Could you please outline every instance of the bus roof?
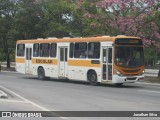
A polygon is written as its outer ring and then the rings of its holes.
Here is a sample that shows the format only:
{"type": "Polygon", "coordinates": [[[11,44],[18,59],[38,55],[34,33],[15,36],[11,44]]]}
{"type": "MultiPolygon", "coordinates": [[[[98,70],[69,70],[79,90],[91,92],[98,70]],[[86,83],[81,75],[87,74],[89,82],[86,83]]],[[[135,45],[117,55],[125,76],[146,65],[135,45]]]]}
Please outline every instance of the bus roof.
{"type": "Polygon", "coordinates": [[[110,41],[114,42],[116,40],[114,39],[121,38],[127,38],[140,39],[137,37],[129,36],[119,35],[117,36],[111,36],[113,37],[109,36],[104,36],[92,37],[76,38],[67,38],[69,37],[61,38],[53,38],[41,39],[43,38],[37,39],[23,40],[19,40],[18,39],[17,44],[28,43],[49,43],[64,42],[99,42],[97,41],[101,42],[106,41],[110,41]]]}

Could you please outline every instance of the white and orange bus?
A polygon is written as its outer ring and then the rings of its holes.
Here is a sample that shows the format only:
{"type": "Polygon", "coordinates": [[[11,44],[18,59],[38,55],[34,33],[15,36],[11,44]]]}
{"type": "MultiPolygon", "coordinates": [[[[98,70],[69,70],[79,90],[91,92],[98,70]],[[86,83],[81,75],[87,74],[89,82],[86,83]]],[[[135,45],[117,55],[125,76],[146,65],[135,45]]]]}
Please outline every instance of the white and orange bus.
{"type": "Polygon", "coordinates": [[[36,75],[39,79],[43,80],[48,77],[55,78],[75,80],[88,81],[91,85],[95,85],[98,83],[113,83],[118,85],[122,85],[124,83],[130,83],[138,81],[144,79],[144,58],[143,43],[141,39],[137,37],[123,36],[121,35],[113,37],[107,36],[89,37],[83,38],[60,38],[62,39],[54,38],[41,39],[27,40],[18,40],[16,46],[16,70],[21,73],[28,74],[36,75]]]}

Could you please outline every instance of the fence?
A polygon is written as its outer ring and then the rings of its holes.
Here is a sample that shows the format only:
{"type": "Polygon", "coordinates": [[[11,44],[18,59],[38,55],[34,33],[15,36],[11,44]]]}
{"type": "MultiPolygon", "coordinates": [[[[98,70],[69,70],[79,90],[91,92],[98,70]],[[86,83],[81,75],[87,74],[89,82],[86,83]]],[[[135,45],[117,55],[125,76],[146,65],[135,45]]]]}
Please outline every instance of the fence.
{"type": "Polygon", "coordinates": [[[158,77],[159,71],[158,69],[145,69],[145,76],[154,77],[158,77]]]}

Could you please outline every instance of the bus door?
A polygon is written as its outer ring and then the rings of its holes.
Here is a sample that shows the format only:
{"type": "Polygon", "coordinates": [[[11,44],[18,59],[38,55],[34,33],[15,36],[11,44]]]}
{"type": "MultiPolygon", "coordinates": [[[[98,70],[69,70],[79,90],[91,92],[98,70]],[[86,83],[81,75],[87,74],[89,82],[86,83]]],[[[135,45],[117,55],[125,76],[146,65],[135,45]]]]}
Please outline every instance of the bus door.
{"type": "Polygon", "coordinates": [[[68,48],[66,47],[60,47],[59,50],[59,63],[58,61],[59,65],[59,77],[67,77],[67,60],[68,52],[68,48]]]}
{"type": "Polygon", "coordinates": [[[103,53],[102,57],[103,55],[103,61],[102,74],[102,78],[105,82],[106,79],[107,81],[110,80],[108,81],[112,80],[112,47],[103,47],[102,49],[103,53]]]}
{"type": "Polygon", "coordinates": [[[31,69],[32,65],[31,67],[32,63],[32,46],[30,45],[26,45],[25,47],[26,55],[25,68],[25,73],[31,73],[31,69]]]}

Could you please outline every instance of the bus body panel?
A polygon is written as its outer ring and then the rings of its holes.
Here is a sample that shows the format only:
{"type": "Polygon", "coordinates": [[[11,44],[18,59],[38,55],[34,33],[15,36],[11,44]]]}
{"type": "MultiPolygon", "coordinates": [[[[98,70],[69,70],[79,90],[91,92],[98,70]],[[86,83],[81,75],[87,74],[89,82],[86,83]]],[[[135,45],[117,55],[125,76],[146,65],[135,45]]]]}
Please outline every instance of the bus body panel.
{"type": "Polygon", "coordinates": [[[20,73],[25,74],[25,61],[24,63],[20,63],[16,62],[16,71],[20,73]]]}
{"type": "Polygon", "coordinates": [[[58,77],[58,66],[57,59],[53,59],[49,58],[50,59],[46,58],[33,58],[32,61],[32,71],[33,69],[32,74],[34,75],[38,75],[38,69],[39,67],[43,67],[44,71],[45,71],[45,75],[48,77],[58,77]]]}
{"type": "Polygon", "coordinates": [[[94,70],[96,72],[98,80],[97,78],[98,83],[99,81],[100,83],[102,79],[101,78],[101,68],[100,67],[98,68],[92,67],[88,67],[80,66],[82,67],[76,66],[68,66],[69,75],[68,78],[74,80],[78,80],[85,81],[89,80],[87,78],[87,74],[89,70],[94,70]]]}
{"type": "MultiPolygon", "coordinates": [[[[38,75],[38,68],[41,67],[44,69],[45,75],[46,77],[61,78],[65,78],[75,80],[88,81],[88,75],[89,71],[95,71],[95,72],[97,76],[97,80],[98,82],[107,83],[118,83],[135,82],[139,80],[144,78],[144,74],[138,75],[139,74],[144,70],[144,67],[134,68],[132,69],[139,69],[139,71],[132,74],[129,76],[125,74],[128,74],[122,71],[131,69],[123,67],[118,67],[115,63],[115,40],[118,38],[127,38],[140,39],[136,37],[123,36],[111,37],[106,36],[104,37],[100,37],[78,38],[56,39],[33,40],[21,40],[17,41],[16,54],[16,71],[21,73],[26,74],[38,75]],[[96,42],[100,43],[100,49],[99,58],[93,59],[95,58],[80,58],[70,57],[70,47],[71,43],[74,43],[74,45],[79,42],[83,42],[87,44],[88,47],[89,43],[96,42]],[[39,56],[34,56],[34,52],[35,44],[39,45],[38,50],[40,52],[42,51],[39,49],[43,49],[43,45],[40,44],[49,44],[47,49],[51,49],[51,43],[56,44],[56,56],[52,58],[49,54],[48,56],[50,57],[40,57],[41,52],[40,54],[39,52],[39,56]],[[123,75],[124,76],[119,76],[117,72],[114,71],[120,71],[123,75]],[[20,55],[21,51],[23,51],[24,49],[24,55],[20,55]]],[[[89,49],[87,46],[87,51],[89,55],[89,49]]],[[[74,51],[76,49],[75,45],[74,47],[74,51]]],[[[49,50],[48,50],[50,52],[54,52],[49,50]]],[[[92,45],[91,48],[92,50],[92,45]]]]}

